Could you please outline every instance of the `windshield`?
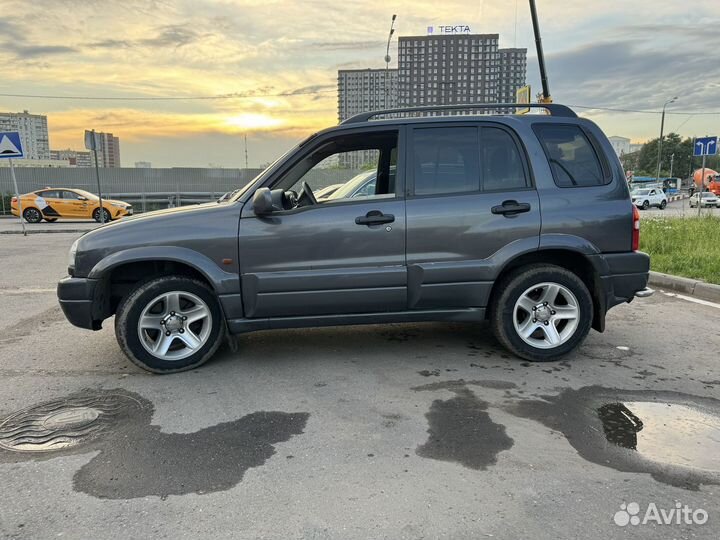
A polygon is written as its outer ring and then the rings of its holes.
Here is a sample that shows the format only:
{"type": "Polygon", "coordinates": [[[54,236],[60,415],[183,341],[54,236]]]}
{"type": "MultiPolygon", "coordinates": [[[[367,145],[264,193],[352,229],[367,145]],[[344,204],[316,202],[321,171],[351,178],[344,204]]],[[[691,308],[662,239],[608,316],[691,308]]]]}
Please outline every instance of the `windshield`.
{"type": "Polygon", "coordinates": [[[640,189],[633,191],[633,194],[642,196],[647,195],[651,192],[650,191],[649,189],[640,189]]]}
{"type": "Polygon", "coordinates": [[[374,194],[374,182],[370,182],[375,179],[376,171],[375,170],[368,172],[366,171],[359,174],[352,178],[336,191],[327,198],[330,200],[349,198],[353,196],[357,190],[363,188],[365,183],[369,185],[372,184],[373,192],[374,194]]]}
{"type": "Polygon", "coordinates": [[[714,198],[716,197],[714,193],[711,193],[707,192],[709,193],[704,193],[702,194],[702,198],[714,198]]]}
{"type": "Polygon", "coordinates": [[[89,200],[90,200],[96,201],[100,199],[94,194],[84,190],[80,189],[74,189],[73,191],[89,200]]]}

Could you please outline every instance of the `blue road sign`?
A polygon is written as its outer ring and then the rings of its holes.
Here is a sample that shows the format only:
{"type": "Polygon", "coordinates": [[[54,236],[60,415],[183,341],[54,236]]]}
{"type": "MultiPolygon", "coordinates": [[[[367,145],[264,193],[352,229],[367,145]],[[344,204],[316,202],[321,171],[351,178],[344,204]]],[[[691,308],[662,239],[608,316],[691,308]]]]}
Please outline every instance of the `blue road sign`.
{"type": "Polygon", "coordinates": [[[17,132],[0,132],[0,158],[23,158],[23,153],[22,146],[19,133],[17,132]]]}
{"type": "Polygon", "coordinates": [[[717,153],[717,139],[716,135],[711,137],[707,137],[699,138],[695,139],[693,151],[693,156],[714,155],[717,153]]]}

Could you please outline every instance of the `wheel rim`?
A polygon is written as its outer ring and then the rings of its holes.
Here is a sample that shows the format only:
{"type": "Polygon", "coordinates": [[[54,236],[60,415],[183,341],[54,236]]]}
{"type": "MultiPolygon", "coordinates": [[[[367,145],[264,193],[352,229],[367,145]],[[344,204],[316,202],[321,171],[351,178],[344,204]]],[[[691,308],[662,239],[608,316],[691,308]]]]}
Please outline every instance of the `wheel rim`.
{"type": "Polygon", "coordinates": [[[140,316],[138,322],[138,333],[141,343],[147,352],[159,359],[170,361],[176,361],[184,359],[195,353],[208,341],[212,328],[212,316],[208,306],[200,297],[185,291],[173,291],[159,295],[146,305],[140,316]]]}
{"type": "Polygon", "coordinates": [[[26,211],[26,219],[31,222],[36,222],[40,220],[40,214],[36,209],[32,208],[26,211]]]}
{"type": "Polygon", "coordinates": [[[516,301],[513,312],[513,322],[516,333],[526,343],[536,348],[543,349],[555,348],[567,342],[575,333],[578,327],[580,318],[580,311],[577,299],[573,293],[566,287],[560,284],[551,282],[546,282],[529,287],[516,301]]]}

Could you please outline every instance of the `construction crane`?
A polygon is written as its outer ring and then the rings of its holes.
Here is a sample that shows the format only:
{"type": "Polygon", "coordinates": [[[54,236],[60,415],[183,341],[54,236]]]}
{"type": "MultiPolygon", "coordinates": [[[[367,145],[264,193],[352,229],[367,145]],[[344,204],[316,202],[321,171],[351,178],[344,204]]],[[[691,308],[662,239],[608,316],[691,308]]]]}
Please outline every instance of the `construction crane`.
{"type": "Polygon", "coordinates": [[[541,79],[542,93],[538,98],[538,103],[552,103],[552,98],[550,94],[542,44],[535,0],[529,0],[533,27],[537,54],[541,79]]]}

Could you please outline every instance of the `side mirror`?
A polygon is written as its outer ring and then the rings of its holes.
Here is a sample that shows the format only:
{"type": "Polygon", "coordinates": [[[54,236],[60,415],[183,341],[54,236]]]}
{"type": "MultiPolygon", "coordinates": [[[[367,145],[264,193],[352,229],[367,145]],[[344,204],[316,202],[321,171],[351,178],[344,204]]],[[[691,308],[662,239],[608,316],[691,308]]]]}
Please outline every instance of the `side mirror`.
{"type": "Polygon", "coordinates": [[[260,216],[269,214],[273,212],[273,201],[271,191],[268,187],[263,187],[256,190],[253,197],[253,210],[255,214],[260,216]]]}

